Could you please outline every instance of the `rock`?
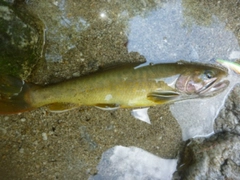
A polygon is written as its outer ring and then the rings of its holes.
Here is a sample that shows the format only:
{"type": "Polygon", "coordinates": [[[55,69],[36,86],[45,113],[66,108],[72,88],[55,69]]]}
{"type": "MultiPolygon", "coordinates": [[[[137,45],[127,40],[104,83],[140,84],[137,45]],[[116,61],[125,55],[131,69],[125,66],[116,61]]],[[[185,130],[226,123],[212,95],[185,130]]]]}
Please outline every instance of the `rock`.
{"type": "Polygon", "coordinates": [[[219,115],[215,121],[215,132],[225,132],[223,131],[238,133],[236,134],[240,134],[240,125],[239,121],[240,115],[240,87],[238,84],[232,91],[225,103],[224,108],[221,110],[219,115]]]}
{"type": "Polygon", "coordinates": [[[0,52],[1,50],[0,59],[0,74],[19,76],[25,79],[29,74],[31,70],[36,63],[42,56],[44,41],[44,31],[42,22],[34,15],[27,9],[24,3],[15,3],[11,4],[10,2],[0,2],[0,52]]]}
{"type": "Polygon", "coordinates": [[[178,163],[178,171],[174,175],[174,179],[186,179],[184,180],[193,179],[216,179],[220,180],[227,179],[236,179],[236,177],[240,177],[240,159],[239,155],[240,141],[240,136],[236,134],[227,132],[223,133],[218,133],[207,139],[194,139],[188,142],[185,147],[181,155],[180,161],[178,163]]]}

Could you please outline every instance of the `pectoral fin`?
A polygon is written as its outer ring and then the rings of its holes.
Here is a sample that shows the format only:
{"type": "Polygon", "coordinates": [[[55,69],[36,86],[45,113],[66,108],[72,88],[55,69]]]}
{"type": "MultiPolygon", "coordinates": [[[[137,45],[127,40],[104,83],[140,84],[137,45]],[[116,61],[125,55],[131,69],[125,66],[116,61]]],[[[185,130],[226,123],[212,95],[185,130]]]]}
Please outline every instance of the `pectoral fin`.
{"type": "Polygon", "coordinates": [[[79,107],[78,105],[67,103],[55,103],[48,105],[48,109],[52,112],[63,112],[79,107]]]}
{"type": "Polygon", "coordinates": [[[178,98],[180,94],[178,92],[172,91],[164,91],[158,90],[160,91],[155,91],[148,94],[147,96],[148,100],[155,101],[153,102],[160,103],[164,103],[168,101],[170,101],[177,98],[177,96],[178,98]]]}
{"type": "Polygon", "coordinates": [[[115,110],[120,108],[120,106],[116,104],[97,104],[94,106],[102,110],[115,110]]]}

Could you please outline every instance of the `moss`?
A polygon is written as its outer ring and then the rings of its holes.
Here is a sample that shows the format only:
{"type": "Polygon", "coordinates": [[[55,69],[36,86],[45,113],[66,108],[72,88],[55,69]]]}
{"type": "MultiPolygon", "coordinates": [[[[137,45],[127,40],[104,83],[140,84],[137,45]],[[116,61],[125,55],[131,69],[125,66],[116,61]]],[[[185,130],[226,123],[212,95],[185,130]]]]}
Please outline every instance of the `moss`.
{"type": "Polygon", "coordinates": [[[0,6],[4,6],[3,11],[0,10],[0,52],[1,50],[0,59],[0,74],[16,76],[26,78],[29,74],[32,68],[36,63],[42,55],[43,42],[43,27],[40,21],[25,8],[25,6],[9,6],[4,3],[0,3],[0,6]]]}

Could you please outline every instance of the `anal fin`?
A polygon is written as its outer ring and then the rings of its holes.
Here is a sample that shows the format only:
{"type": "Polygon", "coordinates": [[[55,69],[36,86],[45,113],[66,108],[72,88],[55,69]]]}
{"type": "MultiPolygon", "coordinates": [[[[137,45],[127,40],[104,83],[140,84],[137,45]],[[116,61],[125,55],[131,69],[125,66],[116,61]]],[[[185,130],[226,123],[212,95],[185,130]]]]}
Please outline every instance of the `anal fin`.
{"type": "Polygon", "coordinates": [[[102,110],[115,110],[120,108],[121,107],[117,104],[97,104],[94,106],[102,110]]]}
{"type": "Polygon", "coordinates": [[[52,112],[63,112],[79,107],[78,105],[69,103],[53,103],[49,105],[48,104],[48,109],[52,112]]]}

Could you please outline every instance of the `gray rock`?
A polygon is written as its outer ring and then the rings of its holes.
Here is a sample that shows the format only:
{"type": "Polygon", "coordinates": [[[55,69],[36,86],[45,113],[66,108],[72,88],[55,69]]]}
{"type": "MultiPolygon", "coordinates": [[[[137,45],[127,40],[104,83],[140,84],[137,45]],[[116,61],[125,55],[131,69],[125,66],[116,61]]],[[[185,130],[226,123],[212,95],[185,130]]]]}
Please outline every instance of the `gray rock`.
{"type": "Polygon", "coordinates": [[[226,101],[224,108],[221,111],[218,117],[215,122],[215,132],[225,132],[223,131],[238,133],[236,134],[240,134],[240,119],[239,121],[240,115],[240,87],[238,84],[232,91],[227,100],[226,101]]]}
{"type": "Polygon", "coordinates": [[[225,133],[219,133],[214,135],[208,139],[195,139],[188,142],[185,147],[181,155],[180,160],[178,164],[178,171],[174,175],[174,179],[219,179],[217,180],[226,179],[237,179],[240,175],[240,158],[239,154],[240,142],[240,136],[232,133],[227,132],[225,133]]]}

